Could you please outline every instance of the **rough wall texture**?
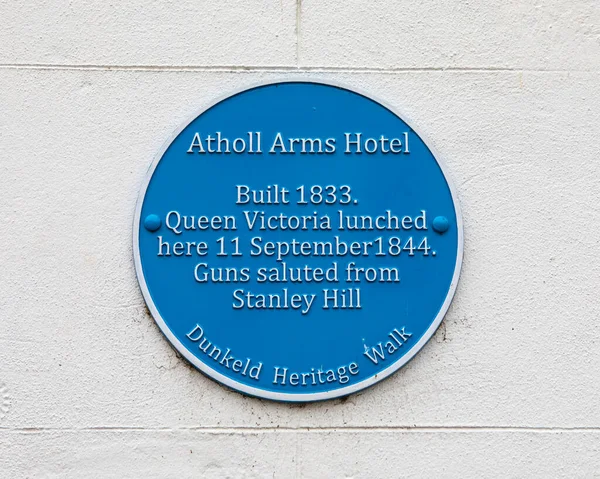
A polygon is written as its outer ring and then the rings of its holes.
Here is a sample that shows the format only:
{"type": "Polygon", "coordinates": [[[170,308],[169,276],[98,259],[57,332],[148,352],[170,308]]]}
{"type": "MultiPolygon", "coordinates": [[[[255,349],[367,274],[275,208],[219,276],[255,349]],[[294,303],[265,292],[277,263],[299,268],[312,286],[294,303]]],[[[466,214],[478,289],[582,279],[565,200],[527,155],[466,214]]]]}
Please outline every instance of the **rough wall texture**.
{"type": "Polygon", "coordinates": [[[0,322],[0,477],[343,477],[591,477],[600,473],[600,160],[600,9],[596,0],[475,2],[467,1],[254,1],[105,2],[44,0],[0,3],[0,322]],[[252,399],[227,390],[201,375],[176,356],[147,312],[137,285],[132,262],[131,228],[137,192],[154,155],[175,128],[221,94],[260,81],[294,76],[329,79],[364,89],[398,109],[443,157],[458,191],[465,222],[465,262],[456,298],[439,331],[417,358],[390,379],[348,399],[301,406],[252,399]]]}

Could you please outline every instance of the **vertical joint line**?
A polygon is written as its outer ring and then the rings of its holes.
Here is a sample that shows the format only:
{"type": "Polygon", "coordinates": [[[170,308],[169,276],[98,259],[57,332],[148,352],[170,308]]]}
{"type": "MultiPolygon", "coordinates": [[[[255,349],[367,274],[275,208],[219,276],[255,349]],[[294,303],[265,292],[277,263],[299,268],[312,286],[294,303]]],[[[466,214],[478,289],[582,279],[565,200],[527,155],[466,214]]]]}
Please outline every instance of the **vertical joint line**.
{"type": "Polygon", "coordinates": [[[296,27],[295,31],[296,35],[296,65],[299,69],[300,59],[300,47],[301,25],[301,14],[302,0],[296,0],[296,27]]]}

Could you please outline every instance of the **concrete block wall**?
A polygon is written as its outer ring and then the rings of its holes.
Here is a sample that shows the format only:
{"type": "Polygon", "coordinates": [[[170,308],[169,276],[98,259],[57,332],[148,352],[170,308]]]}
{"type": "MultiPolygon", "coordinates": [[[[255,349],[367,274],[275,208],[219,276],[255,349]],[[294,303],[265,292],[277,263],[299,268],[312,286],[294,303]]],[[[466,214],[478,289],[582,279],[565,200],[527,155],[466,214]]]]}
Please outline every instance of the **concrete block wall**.
{"type": "Polygon", "coordinates": [[[91,477],[130,478],[195,477],[355,478],[368,477],[593,477],[600,474],[600,160],[600,10],[596,0],[508,0],[504,2],[253,0],[212,2],[207,0],[103,2],[44,0],[0,3],[0,478],[91,477]],[[465,259],[460,283],[452,306],[436,335],[414,360],[388,380],[348,398],[307,405],[286,405],[241,396],[204,377],[176,355],[148,314],[137,285],[132,261],[131,230],[137,193],[155,153],[176,128],[221,94],[261,81],[294,77],[335,80],[364,90],[396,107],[443,157],[457,189],[465,224],[465,259]]]}

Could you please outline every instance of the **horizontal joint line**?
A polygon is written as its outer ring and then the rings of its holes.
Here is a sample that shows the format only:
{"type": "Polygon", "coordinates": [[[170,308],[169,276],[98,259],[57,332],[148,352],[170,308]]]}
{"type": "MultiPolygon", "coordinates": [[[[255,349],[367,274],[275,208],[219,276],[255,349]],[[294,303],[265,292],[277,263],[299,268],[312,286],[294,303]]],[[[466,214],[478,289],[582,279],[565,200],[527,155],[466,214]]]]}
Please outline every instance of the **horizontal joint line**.
{"type": "Polygon", "coordinates": [[[264,66],[250,65],[246,66],[226,65],[178,65],[174,66],[162,65],[113,65],[91,64],[55,64],[16,63],[12,64],[0,64],[0,69],[47,70],[122,71],[183,72],[277,72],[296,73],[311,73],[315,72],[332,73],[336,72],[351,73],[392,73],[415,72],[470,72],[475,73],[510,72],[581,73],[599,73],[595,70],[542,69],[532,69],[512,67],[350,67],[342,66],[338,67],[326,66],[264,66]]]}
{"type": "Polygon", "coordinates": [[[328,427],[248,427],[244,426],[236,427],[205,427],[201,426],[168,428],[153,427],[113,426],[96,426],[94,427],[69,428],[35,427],[14,428],[6,427],[0,427],[0,431],[23,433],[42,433],[63,432],[70,433],[93,432],[201,432],[211,434],[277,433],[373,433],[397,432],[418,433],[426,433],[439,432],[443,433],[462,432],[498,432],[521,433],[565,433],[600,432],[600,427],[549,427],[505,426],[416,426],[412,427],[404,426],[328,427]]]}

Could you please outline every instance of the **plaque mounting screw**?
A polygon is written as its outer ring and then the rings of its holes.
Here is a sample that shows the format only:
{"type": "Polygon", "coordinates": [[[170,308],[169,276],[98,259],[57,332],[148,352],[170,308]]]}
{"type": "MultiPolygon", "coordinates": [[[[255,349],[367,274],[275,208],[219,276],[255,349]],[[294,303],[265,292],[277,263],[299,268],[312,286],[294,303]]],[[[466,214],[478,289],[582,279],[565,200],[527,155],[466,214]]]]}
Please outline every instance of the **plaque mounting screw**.
{"type": "Polygon", "coordinates": [[[445,233],[449,228],[449,223],[448,219],[444,216],[439,216],[435,218],[434,218],[432,226],[433,226],[434,231],[435,231],[441,234],[445,233]]]}
{"type": "Polygon", "coordinates": [[[158,215],[154,214],[150,214],[145,218],[144,222],[144,226],[148,231],[152,232],[156,231],[160,228],[162,223],[161,220],[158,215]]]}

